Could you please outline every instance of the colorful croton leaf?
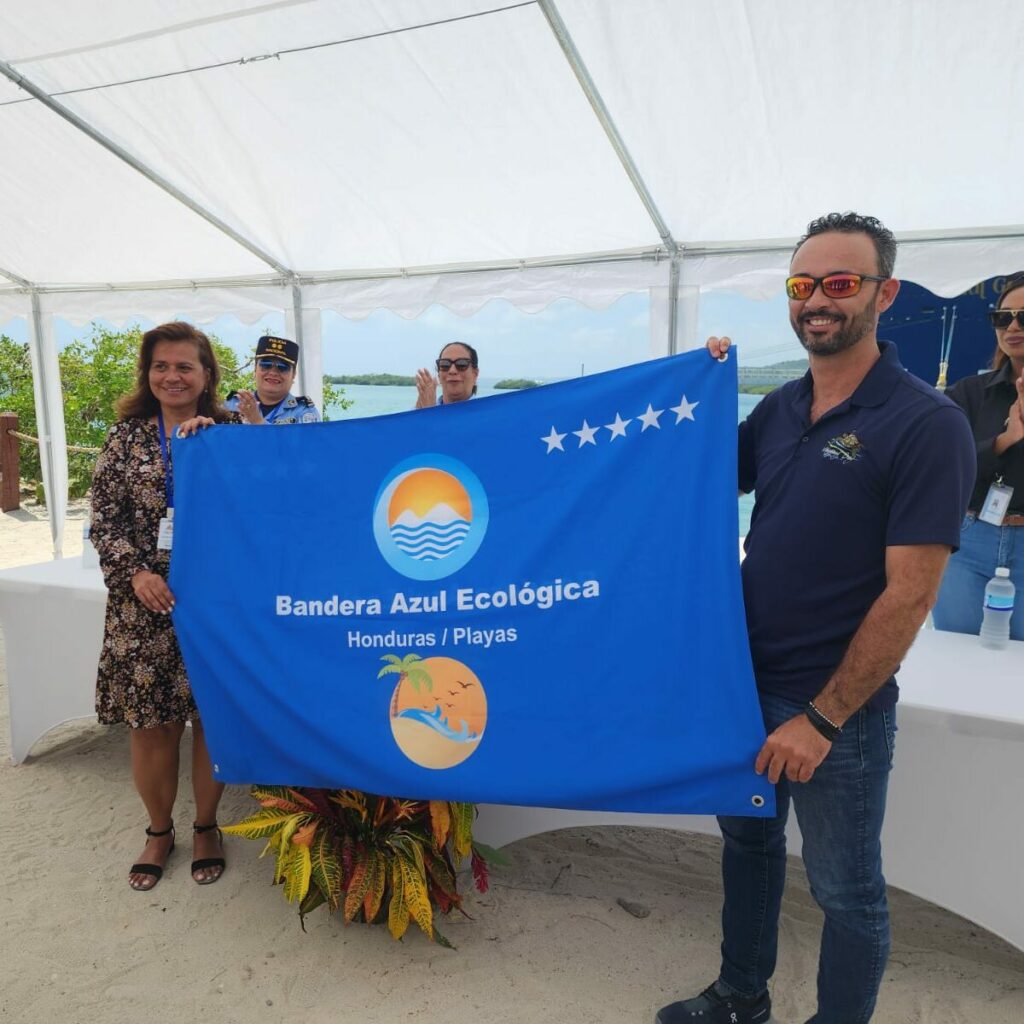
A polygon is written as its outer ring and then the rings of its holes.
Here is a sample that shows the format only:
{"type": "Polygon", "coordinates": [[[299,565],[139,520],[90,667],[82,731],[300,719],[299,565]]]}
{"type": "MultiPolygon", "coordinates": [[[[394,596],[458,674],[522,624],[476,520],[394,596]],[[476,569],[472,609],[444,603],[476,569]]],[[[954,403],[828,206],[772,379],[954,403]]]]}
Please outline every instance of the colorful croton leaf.
{"type": "Polygon", "coordinates": [[[298,905],[301,921],[318,906],[325,905],[329,913],[341,912],[344,923],[386,921],[393,938],[401,940],[412,920],[430,939],[450,948],[450,943],[436,927],[435,910],[446,916],[454,908],[463,913],[455,869],[469,856],[475,885],[480,892],[488,891],[490,864],[505,862],[496,851],[472,839],[475,808],[471,803],[409,800],[377,796],[359,791],[257,786],[251,792],[261,809],[223,831],[246,838],[267,840],[262,855],[274,854],[274,883],[283,885],[285,899],[298,905]]]}

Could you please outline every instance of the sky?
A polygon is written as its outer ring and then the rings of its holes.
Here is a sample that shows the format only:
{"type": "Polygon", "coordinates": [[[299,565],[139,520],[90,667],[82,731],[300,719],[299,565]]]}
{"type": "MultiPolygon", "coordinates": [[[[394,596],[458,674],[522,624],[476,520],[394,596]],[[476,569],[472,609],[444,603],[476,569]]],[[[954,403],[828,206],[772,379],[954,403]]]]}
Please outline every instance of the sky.
{"type": "MultiPolygon", "coordinates": [[[[655,352],[650,335],[649,300],[645,293],[629,293],[605,310],[592,310],[570,299],[560,299],[539,313],[523,313],[504,300],[492,300],[471,317],[461,317],[440,306],[431,307],[415,320],[407,320],[382,308],[361,321],[351,321],[329,310],[323,313],[323,345],[325,373],[335,375],[381,372],[412,375],[418,367],[431,365],[442,347],[453,340],[464,340],[478,349],[482,378],[524,377],[549,381],[598,372],[648,359],[655,352]]],[[[804,354],[789,325],[785,296],[765,301],[750,300],[736,294],[713,292],[701,296],[698,320],[698,337],[727,334],[739,345],[740,365],[761,365],[800,357],[804,354]]],[[[280,314],[247,326],[228,314],[203,327],[241,354],[250,354],[260,333],[284,333],[284,315],[280,314]]],[[[54,330],[59,348],[90,333],[89,325],[77,326],[57,317],[54,330]]],[[[28,341],[27,321],[17,318],[0,325],[0,332],[20,341],[28,341]]],[[[137,321],[144,329],[155,325],[140,317],[137,321]]]]}

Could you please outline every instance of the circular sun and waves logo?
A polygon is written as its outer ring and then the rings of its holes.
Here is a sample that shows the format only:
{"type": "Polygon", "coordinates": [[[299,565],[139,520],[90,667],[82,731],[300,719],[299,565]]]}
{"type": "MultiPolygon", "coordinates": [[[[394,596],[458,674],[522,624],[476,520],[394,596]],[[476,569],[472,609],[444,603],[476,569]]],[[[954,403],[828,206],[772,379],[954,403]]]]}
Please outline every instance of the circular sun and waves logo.
{"type": "Polygon", "coordinates": [[[458,460],[438,454],[426,454],[408,459],[394,467],[385,479],[374,503],[373,527],[375,539],[381,554],[392,568],[409,579],[436,580],[449,576],[468,563],[480,547],[487,529],[489,512],[486,494],[477,476],[458,460]]]}
{"type": "Polygon", "coordinates": [[[399,676],[392,694],[390,708],[390,725],[395,742],[406,757],[422,767],[433,769],[451,768],[469,758],[480,744],[487,722],[487,699],[482,683],[472,670],[462,662],[446,657],[421,658],[413,653],[402,658],[394,654],[384,656],[385,664],[378,676],[399,676]]]}

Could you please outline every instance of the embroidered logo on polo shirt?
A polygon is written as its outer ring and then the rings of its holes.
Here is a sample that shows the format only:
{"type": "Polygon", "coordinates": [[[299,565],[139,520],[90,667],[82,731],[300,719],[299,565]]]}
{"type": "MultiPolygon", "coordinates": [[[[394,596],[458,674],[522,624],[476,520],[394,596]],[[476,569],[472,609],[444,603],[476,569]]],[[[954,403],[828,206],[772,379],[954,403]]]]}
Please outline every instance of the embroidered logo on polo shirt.
{"type": "Polygon", "coordinates": [[[863,453],[865,447],[855,433],[850,432],[838,436],[828,441],[822,449],[822,454],[825,458],[843,462],[853,462],[859,459],[863,453]]]}

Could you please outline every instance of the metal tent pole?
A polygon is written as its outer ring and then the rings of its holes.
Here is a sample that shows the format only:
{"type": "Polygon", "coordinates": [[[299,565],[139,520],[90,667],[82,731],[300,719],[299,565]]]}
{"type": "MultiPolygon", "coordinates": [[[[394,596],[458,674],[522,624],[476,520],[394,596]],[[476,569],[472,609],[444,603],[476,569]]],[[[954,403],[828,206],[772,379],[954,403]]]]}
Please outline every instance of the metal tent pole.
{"type": "Polygon", "coordinates": [[[669,281],[669,332],[668,355],[675,355],[678,350],[678,299],[680,275],[680,259],[676,254],[671,257],[669,281]]]}
{"type": "Polygon", "coordinates": [[[23,288],[31,290],[34,287],[32,283],[27,280],[4,268],[0,267],[0,276],[6,277],[7,279],[23,288]]]}
{"type": "Polygon", "coordinates": [[[259,259],[282,275],[291,276],[292,272],[275,258],[229,225],[149,167],[136,157],[22,75],[6,62],[0,59],[0,74],[27,92],[45,106],[184,205],[259,259]]]}
{"type": "Polygon", "coordinates": [[[58,473],[55,456],[54,434],[57,434],[66,458],[63,408],[54,409],[50,400],[52,375],[56,374],[58,394],[60,390],[59,364],[55,358],[51,359],[51,347],[46,345],[40,301],[38,291],[33,288],[30,293],[32,314],[31,321],[33,363],[37,378],[35,391],[41,467],[53,548],[53,558],[61,558],[64,527],[64,514],[67,502],[67,493],[58,494],[58,485],[66,474],[58,473]]]}
{"type": "Polygon", "coordinates": [[[39,290],[32,282],[5,268],[0,268],[0,274],[28,292],[31,306],[29,350],[33,372],[33,390],[40,449],[40,459],[54,558],[61,557],[67,494],[57,495],[57,478],[63,474],[56,473],[53,438],[56,431],[63,446],[65,437],[62,407],[59,421],[55,419],[51,400],[50,378],[56,376],[58,393],[60,392],[59,363],[55,358],[50,359],[51,347],[46,345],[39,290]],[[61,512],[59,517],[55,514],[59,504],[61,512]]]}
{"type": "MultiPolygon", "coordinates": [[[[538,0],[540,8],[546,18],[582,89],[656,229],[673,263],[671,273],[674,281],[678,283],[678,268],[675,263],[680,249],[658,207],[622,137],[553,0],[538,0]]],[[[676,350],[675,326],[677,297],[675,288],[671,288],[669,298],[669,318],[670,333],[668,348],[670,354],[676,350]]]]}
{"type": "Polygon", "coordinates": [[[667,224],[662,216],[600,94],[553,0],[538,0],[539,5],[547,20],[589,102],[656,228],[669,253],[674,253],[678,247],[667,224]]]}
{"type": "Polygon", "coordinates": [[[301,394],[308,394],[309,385],[306,369],[307,363],[304,345],[304,332],[302,318],[303,309],[301,288],[297,278],[293,277],[291,283],[292,308],[294,324],[293,328],[294,340],[299,345],[299,360],[298,387],[301,394]]]}

